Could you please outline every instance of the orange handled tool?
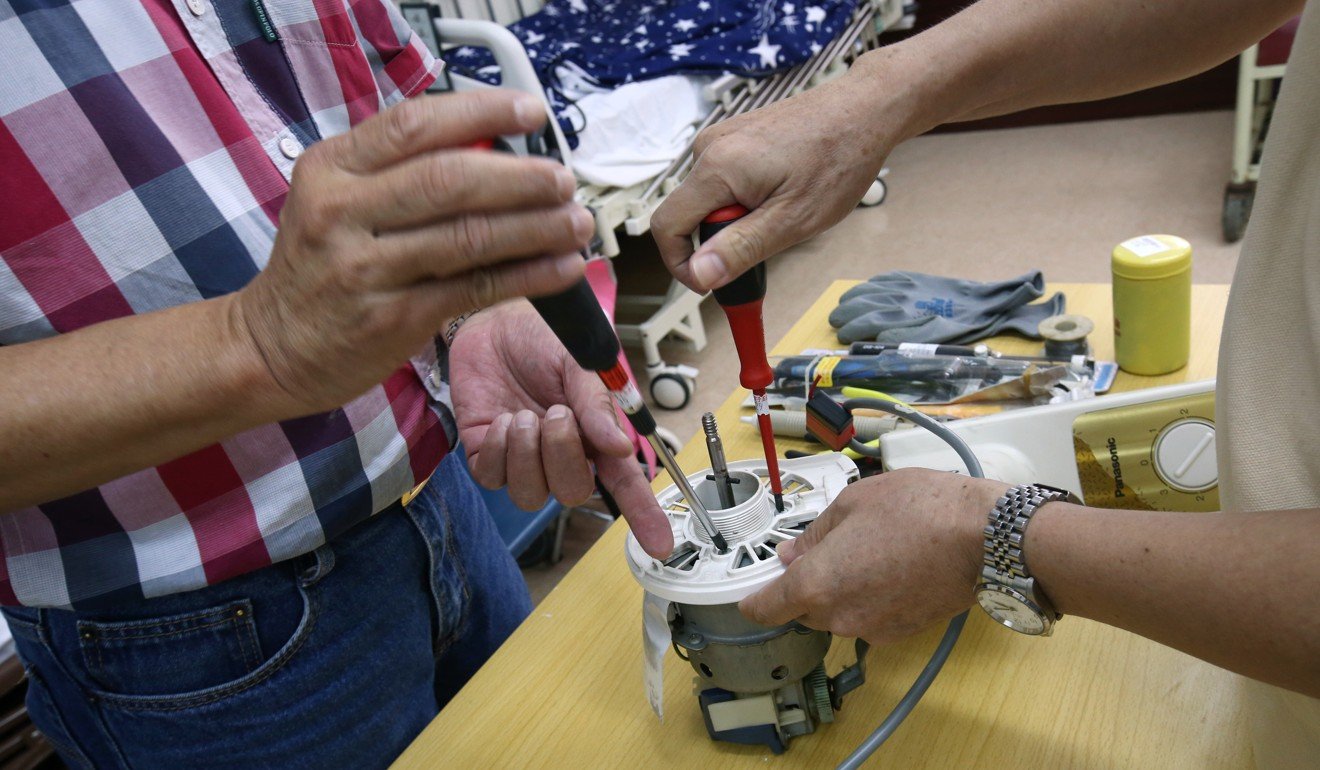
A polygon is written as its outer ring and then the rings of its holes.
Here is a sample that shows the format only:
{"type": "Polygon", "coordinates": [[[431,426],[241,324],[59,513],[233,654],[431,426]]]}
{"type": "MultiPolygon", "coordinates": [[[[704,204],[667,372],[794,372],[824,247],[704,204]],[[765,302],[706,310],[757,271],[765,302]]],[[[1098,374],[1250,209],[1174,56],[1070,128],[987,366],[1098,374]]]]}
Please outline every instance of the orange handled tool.
{"type": "MultiPolygon", "coordinates": [[[[728,318],[740,364],[740,384],[752,392],[769,476],[769,482],[777,510],[783,511],[783,493],[773,430],[770,418],[766,389],[773,383],[773,372],[767,360],[762,308],[766,290],[766,268],[763,262],[712,292],[728,318]]],[[[749,212],[745,207],[735,204],[717,210],[708,215],[699,226],[698,239],[704,243],[749,212]]]]}

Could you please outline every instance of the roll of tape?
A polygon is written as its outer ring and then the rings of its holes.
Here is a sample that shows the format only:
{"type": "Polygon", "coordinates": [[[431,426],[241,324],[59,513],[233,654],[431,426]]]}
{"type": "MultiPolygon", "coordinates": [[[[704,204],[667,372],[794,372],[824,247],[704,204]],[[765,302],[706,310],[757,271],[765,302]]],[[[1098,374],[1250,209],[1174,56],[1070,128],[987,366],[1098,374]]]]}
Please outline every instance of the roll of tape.
{"type": "Polygon", "coordinates": [[[1038,332],[1044,340],[1044,354],[1053,357],[1068,357],[1076,355],[1086,355],[1089,351],[1088,336],[1094,329],[1094,323],[1088,317],[1076,314],[1062,314],[1045,318],[1038,326],[1038,332]]]}

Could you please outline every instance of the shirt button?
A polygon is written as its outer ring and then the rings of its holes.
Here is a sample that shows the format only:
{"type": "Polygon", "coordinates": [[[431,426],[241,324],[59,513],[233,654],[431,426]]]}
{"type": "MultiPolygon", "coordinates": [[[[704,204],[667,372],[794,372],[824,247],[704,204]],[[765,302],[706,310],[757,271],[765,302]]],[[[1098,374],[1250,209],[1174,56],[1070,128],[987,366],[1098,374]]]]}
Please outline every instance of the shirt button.
{"type": "Polygon", "coordinates": [[[187,7],[194,16],[200,16],[204,15],[206,8],[203,0],[185,0],[187,7]]]}
{"type": "MultiPolygon", "coordinates": [[[[291,137],[287,136],[280,139],[279,144],[280,151],[289,159],[293,160],[298,158],[303,151],[303,147],[298,141],[291,137]]],[[[193,0],[199,3],[200,0],[193,0]]]]}

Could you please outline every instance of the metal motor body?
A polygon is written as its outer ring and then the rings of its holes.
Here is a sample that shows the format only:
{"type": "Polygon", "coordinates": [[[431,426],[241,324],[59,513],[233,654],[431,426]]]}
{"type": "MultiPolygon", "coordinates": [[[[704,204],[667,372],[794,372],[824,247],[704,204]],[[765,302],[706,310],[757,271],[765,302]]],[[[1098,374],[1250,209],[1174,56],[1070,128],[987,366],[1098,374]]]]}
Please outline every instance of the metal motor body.
{"type": "Polygon", "coordinates": [[[770,629],[745,620],[735,604],[711,606],[673,605],[671,629],[674,649],[689,662],[697,674],[697,695],[708,734],[715,740],[766,746],[777,754],[786,750],[790,738],[814,732],[820,724],[832,722],[844,694],[864,682],[864,649],[859,649],[857,662],[832,679],[827,673],[824,660],[832,641],[831,634],[792,623],[770,629]]]}
{"type": "Polygon", "coordinates": [[[726,553],[718,553],[673,486],[658,495],[659,504],[670,520],[677,547],[663,562],[647,555],[630,535],[626,552],[631,570],[647,591],[669,602],[668,618],[672,648],[695,672],[696,694],[709,735],[716,740],[763,745],[780,754],[793,737],[814,732],[820,724],[831,722],[844,694],[864,681],[860,644],[858,662],[831,679],[823,663],[832,641],[831,634],[792,623],[768,628],[747,620],[738,610],[737,602],[784,573],[775,546],[799,535],[859,473],[852,461],[840,454],[826,454],[781,462],[784,510],[777,511],[767,488],[764,461],[744,461],[694,474],[688,479],[730,547],[726,553]]]}

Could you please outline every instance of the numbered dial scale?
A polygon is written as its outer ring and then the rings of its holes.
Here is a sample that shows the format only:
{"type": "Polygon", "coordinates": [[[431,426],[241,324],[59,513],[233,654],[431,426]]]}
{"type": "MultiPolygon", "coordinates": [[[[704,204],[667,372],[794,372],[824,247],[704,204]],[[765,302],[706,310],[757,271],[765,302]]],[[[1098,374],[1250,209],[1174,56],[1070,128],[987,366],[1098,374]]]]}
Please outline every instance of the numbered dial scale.
{"type": "MultiPolygon", "coordinates": [[[[989,477],[1012,483],[1042,483],[1075,492],[1090,506],[1153,510],[1212,511],[1219,508],[1213,380],[1111,394],[1073,402],[1012,410],[1000,414],[952,422],[948,426],[970,443],[989,477]]],[[[923,431],[903,430],[880,437],[886,468],[915,466],[961,471],[961,461],[935,438],[923,431]]]]}
{"type": "Polygon", "coordinates": [[[1118,508],[1190,511],[1211,511],[1219,509],[1214,396],[1211,392],[1092,412],[1079,416],[1073,423],[1074,448],[1083,498],[1089,505],[1118,508]]]}

